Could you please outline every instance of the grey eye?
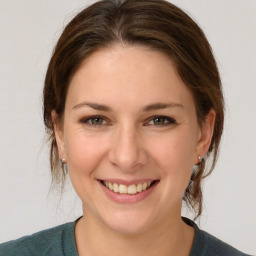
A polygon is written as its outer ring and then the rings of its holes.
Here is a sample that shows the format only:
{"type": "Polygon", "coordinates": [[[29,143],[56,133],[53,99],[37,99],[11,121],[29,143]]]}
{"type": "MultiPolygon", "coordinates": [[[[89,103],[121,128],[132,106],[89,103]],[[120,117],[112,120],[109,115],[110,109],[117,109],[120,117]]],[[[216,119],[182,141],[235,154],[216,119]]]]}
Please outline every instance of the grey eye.
{"type": "Polygon", "coordinates": [[[103,119],[99,117],[95,118],[91,118],[91,123],[94,125],[99,125],[103,124],[103,119]]]}
{"type": "Polygon", "coordinates": [[[165,121],[169,121],[164,117],[158,117],[153,119],[154,125],[163,125],[167,122],[165,121]]]}
{"type": "Polygon", "coordinates": [[[97,117],[95,118],[90,118],[89,121],[90,119],[89,123],[91,123],[93,125],[102,125],[104,121],[103,118],[97,117]]]}
{"type": "Polygon", "coordinates": [[[104,117],[98,116],[92,116],[81,120],[82,123],[94,126],[98,126],[105,125],[107,123],[104,117]]]}
{"type": "Polygon", "coordinates": [[[159,126],[164,126],[174,124],[177,122],[172,118],[164,116],[158,116],[151,118],[151,119],[148,124],[150,125],[159,126]]]}

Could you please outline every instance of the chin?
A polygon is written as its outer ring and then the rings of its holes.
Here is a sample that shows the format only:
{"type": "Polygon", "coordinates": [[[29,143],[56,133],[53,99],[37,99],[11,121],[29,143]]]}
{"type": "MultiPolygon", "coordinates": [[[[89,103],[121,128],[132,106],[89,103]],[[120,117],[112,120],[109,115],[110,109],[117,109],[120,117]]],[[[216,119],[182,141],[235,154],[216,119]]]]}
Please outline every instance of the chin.
{"type": "Polygon", "coordinates": [[[115,213],[113,217],[107,218],[105,221],[105,225],[110,229],[115,232],[126,235],[135,235],[141,233],[142,233],[148,229],[149,229],[152,222],[148,217],[140,215],[131,212],[127,212],[125,213],[121,212],[119,213],[115,213]]]}

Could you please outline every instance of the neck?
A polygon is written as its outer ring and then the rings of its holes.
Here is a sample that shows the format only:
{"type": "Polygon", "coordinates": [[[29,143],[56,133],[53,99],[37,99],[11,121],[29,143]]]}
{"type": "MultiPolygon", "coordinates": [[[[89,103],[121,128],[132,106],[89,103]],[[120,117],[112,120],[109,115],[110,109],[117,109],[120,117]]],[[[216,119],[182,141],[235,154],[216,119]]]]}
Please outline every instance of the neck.
{"type": "Polygon", "coordinates": [[[192,246],[194,234],[194,229],[183,222],[180,216],[177,218],[169,218],[169,222],[164,222],[164,225],[157,225],[157,227],[153,227],[142,232],[134,234],[127,234],[114,231],[103,225],[89,215],[86,215],[77,222],[75,229],[76,242],[79,256],[84,256],[95,255],[93,256],[104,255],[118,256],[131,255],[137,256],[146,255],[150,256],[156,255],[167,256],[188,256],[192,246]]]}

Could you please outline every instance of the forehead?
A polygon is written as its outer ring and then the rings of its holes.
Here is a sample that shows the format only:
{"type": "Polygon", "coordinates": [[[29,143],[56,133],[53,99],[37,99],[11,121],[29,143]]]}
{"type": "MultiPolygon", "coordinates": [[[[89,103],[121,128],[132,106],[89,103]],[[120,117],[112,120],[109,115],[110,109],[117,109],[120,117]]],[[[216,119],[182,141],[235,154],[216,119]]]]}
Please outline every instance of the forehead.
{"type": "Polygon", "coordinates": [[[107,104],[115,105],[119,108],[125,104],[136,106],[145,105],[155,102],[160,102],[164,101],[188,104],[191,103],[192,96],[189,90],[178,74],[174,62],[168,56],[161,52],[141,46],[126,46],[116,45],[111,47],[98,50],[86,58],[78,70],[73,77],[70,84],[67,97],[67,104],[75,104],[87,100],[97,102],[103,102],[107,104]]]}

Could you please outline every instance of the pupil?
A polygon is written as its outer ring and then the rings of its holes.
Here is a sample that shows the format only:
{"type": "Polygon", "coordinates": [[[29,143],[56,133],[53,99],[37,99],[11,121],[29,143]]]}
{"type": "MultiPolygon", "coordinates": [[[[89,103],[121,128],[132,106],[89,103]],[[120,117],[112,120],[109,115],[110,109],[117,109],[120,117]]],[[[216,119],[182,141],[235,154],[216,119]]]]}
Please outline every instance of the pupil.
{"type": "Polygon", "coordinates": [[[102,123],[102,118],[94,118],[92,121],[93,124],[96,125],[101,125],[102,123]]]}
{"type": "Polygon", "coordinates": [[[164,124],[164,118],[156,118],[155,120],[155,124],[159,124],[157,125],[161,124],[160,125],[164,124]]]}

